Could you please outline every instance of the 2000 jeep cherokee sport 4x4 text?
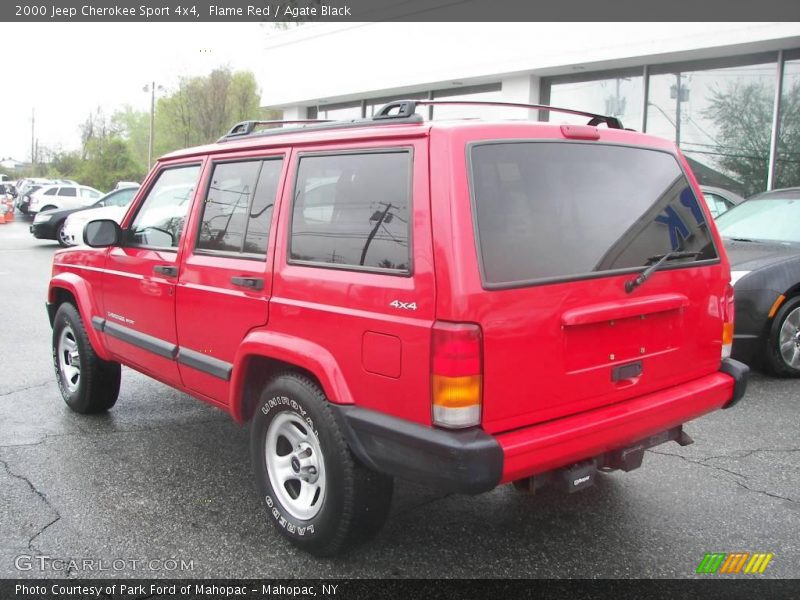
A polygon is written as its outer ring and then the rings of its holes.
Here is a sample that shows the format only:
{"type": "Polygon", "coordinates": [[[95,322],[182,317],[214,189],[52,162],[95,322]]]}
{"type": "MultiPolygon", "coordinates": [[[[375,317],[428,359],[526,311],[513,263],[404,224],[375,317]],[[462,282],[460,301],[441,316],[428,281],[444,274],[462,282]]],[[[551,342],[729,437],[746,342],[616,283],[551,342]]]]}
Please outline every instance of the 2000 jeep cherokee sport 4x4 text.
{"type": "Polygon", "coordinates": [[[681,424],[713,410],[729,406],[743,395],[748,369],[728,357],[733,327],[733,296],[725,252],[690,170],[672,143],[620,128],[616,119],[588,114],[589,125],[558,125],[536,122],[424,122],[416,113],[417,100],[387,104],[373,119],[256,132],[257,122],[240,123],[218,143],[169,154],[155,165],[121,224],[93,220],[84,231],[85,247],[56,252],[48,301],[56,376],[66,404],[81,414],[107,410],[117,401],[122,363],[219,407],[251,428],[251,455],[258,491],[277,530],[298,546],[318,555],[330,555],[377,531],[387,515],[395,476],[447,490],[475,495],[510,481],[530,492],[550,482],[575,490],[592,484],[598,470],[637,468],[645,448],[671,440],[690,444],[681,424]]]}

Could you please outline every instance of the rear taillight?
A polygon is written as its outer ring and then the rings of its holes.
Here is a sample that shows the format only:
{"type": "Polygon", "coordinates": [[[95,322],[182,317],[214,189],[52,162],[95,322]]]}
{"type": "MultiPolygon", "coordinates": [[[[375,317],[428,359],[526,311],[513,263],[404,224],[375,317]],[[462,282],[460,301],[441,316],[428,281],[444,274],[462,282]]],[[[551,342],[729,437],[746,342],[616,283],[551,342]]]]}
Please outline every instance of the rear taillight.
{"type": "Polygon", "coordinates": [[[435,322],[432,332],[432,416],[434,425],[450,428],[463,428],[479,425],[481,418],[482,386],[482,337],[480,327],[474,324],[462,323],[435,322]]]}
{"type": "Polygon", "coordinates": [[[734,316],[735,312],[734,297],[734,290],[733,286],[729,284],[726,289],[725,293],[722,300],[722,319],[723,323],[722,336],[722,358],[726,358],[730,357],[732,348],[734,331],[734,316]]]}

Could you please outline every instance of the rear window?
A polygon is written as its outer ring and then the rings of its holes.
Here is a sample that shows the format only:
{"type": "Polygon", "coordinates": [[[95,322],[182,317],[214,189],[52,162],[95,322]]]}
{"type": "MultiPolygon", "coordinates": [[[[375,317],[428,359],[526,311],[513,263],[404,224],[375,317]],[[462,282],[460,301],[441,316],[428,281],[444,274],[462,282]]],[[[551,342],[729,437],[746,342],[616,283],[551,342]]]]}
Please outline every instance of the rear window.
{"type": "Polygon", "coordinates": [[[665,253],[672,251],[698,251],[697,256],[671,261],[669,266],[681,266],[718,257],[703,212],[676,159],[668,153],[632,147],[562,142],[499,142],[473,145],[471,149],[471,184],[484,282],[488,287],[501,287],[518,284],[595,276],[605,272],[637,269],[652,263],[665,253]]]}

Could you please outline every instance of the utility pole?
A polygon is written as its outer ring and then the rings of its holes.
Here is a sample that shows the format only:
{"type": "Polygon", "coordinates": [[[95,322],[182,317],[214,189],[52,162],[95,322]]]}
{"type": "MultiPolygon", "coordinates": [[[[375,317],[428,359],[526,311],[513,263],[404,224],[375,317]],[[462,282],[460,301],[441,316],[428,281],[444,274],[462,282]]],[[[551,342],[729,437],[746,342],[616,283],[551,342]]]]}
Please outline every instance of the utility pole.
{"type": "Polygon", "coordinates": [[[148,172],[152,165],[153,146],[154,128],[154,109],[155,87],[155,83],[154,80],[151,84],[150,124],[149,135],[148,160],[148,172]]]}
{"type": "Polygon", "coordinates": [[[681,125],[681,99],[682,93],[681,76],[681,72],[677,73],[676,94],[676,146],[680,149],[680,137],[681,133],[680,129],[681,125]]]}
{"type": "Polygon", "coordinates": [[[31,163],[35,165],[35,157],[36,159],[35,152],[35,108],[32,108],[31,127],[31,163]]]}

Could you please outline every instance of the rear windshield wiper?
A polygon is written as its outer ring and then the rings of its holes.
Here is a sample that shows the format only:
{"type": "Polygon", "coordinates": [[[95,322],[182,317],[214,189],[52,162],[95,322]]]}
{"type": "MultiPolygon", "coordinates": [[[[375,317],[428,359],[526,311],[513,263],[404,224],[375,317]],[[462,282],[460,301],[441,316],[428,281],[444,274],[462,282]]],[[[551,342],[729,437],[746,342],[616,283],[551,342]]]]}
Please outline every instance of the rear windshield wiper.
{"type": "Polygon", "coordinates": [[[640,286],[657,270],[668,260],[683,258],[695,257],[699,255],[702,251],[672,251],[665,254],[653,256],[648,258],[648,264],[652,261],[657,261],[648,267],[636,278],[625,282],[625,292],[630,293],[640,286]]]}

